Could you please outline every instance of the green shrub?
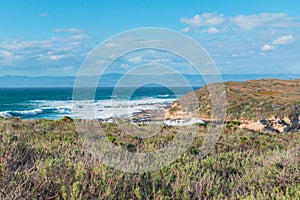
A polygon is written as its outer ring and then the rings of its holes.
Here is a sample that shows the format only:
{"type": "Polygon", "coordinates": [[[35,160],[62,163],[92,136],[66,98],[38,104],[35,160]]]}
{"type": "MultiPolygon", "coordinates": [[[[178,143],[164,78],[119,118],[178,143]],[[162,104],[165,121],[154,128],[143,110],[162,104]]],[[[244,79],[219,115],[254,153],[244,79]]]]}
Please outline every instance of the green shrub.
{"type": "Polygon", "coordinates": [[[226,124],[226,128],[230,130],[232,129],[233,125],[231,124],[226,124]]]}
{"type": "Polygon", "coordinates": [[[246,141],[248,140],[247,137],[240,137],[240,142],[244,144],[245,144],[249,143],[246,141]]]}
{"type": "Polygon", "coordinates": [[[116,141],[116,137],[112,135],[110,135],[107,137],[110,142],[114,143],[116,141]]]}
{"type": "Polygon", "coordinates": [[[72,187],[71,199],[74,200],[72,199],[76,200],[80,198],[80,196],[82,189],[82,183],[80,182],[75,182],[72,187]]]}
{"type": "Polygon", "coordinates": [[[66,122],[73,122],[74,121],[71,117],[67,116],[65,116],[59,121],[66,122]]]}
{"type": "Polygon", "coordinates": [[[136,150],[136,149],[135,145],[128,143],[130,144],[126,144],[126,149],[131,152],[137,151],[136,150]]]}
{"type": "Polygon", "coordinates": [[[68,200],[69,198],[69,187],[64,185],[64,186],[61,187],[61,193],[62,197],[64,200],[68,200]]]}
{"type": "Polygon", "coordinates": [[[231,124],[239,126],[241,125],[241,122],[239,121],[234,120],[230,122],[232,123],[231,124]]]}
{"type": "Polygon", "coordinates": [[[207,124],[203,122],[197,122],[192,125],[197,126],[202,126],[206,127],[207,124]]]}

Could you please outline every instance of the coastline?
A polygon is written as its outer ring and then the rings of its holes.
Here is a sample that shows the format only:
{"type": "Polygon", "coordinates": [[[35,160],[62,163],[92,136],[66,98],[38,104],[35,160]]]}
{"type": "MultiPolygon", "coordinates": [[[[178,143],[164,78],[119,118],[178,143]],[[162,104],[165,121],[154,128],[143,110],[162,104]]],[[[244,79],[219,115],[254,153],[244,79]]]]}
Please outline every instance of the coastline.
{"type": "MultiPolygon", "coordinates": [[[[29,105],[36,105],[36,107],[29,107],[28,110],[1,111],[0,116],[9,117],[18,117],[27,119],[42,118],[59,120],[65,116],[82,119],[94,119],[105,122],[113,122],[117,119],[121,119],[135,124],[144,123],[163,123],[176,125],[185,124],[191,124],[201,122],[206,124],[215,121],[209,118],[210,110],[210,101],[206,86],[195,91],[200,100],[199,107],[196,112],[183,112],[181,107],[177,103],[179,99],[190,98],[188,94],[175,99],[169,94],[157,92],[156,96],[164,97],[160,99],[155,97],[129,100],[116,99],[108,100],[79,101],[74,104],[70,100],[64,101],[30,101],[26,103],[29,105]],[[74,110],[79,112],[74,114],[74,110]]],[[[297,114],[297,109],[291,110],[293,106],[297,108],[297,100],[300,96],[297,89],[300,84],[300,79],[290,80],[268,79],[263,79],[259,80],[250,80],[243,82],[227,82],[223,83],[226,88],[228,108],[227,116],[223,123],[230,125],[234,121],[238,122],[240,128],[254,131],[265,132],[273,132],[282,133],[292,131],[298,131],[300,128],[299,124],[300,118],[297,114]],[[296,115],[291,118],[290,113],[292,112],[296,115]]],[[[142,94],[142,96],[152,90],[147,90],[148,92],[142,94]]],[[[109,92],[105,95],[109,98],[109,92]]]]}
{"type": "MultiPolygon", "coordinates": [[[[180,110],[175,109],[178,113],[168,113],[176,103],[170,102],[166,104],[157,104],[156,109],[138,109],[128,118],[109,118],[104,120],[90,119],[82,119],[66,117],[57,120],[41,119],[26,120],[15,118],[0,118],[0,198],[4,199],[14,197],[16,193],[21,198],[31,198],[36,197],[51,198],[55,196],[62,199],[79,198],[85,199],[102,198],[121,198],[126,199],[134,197],[142,190],[145,198],[161,198],[173,196],[176,200],[182,198],[183,194],[189,199],[219,199],[232,199],[264,197],[264,199],[282,198],[295,199],[299,196],[300,173],[299,168],[300,159],[299,155],[300,131],[283,131],[279,133],[268,127],[279,128],[296,122],[300,115],[291,115],[287,118],[269,118],[248,120],[242,119],[225,119],[224,124],[224,130],[214,144],[207,142],[205,138],[211,138],[208,124],[214,120],[203,117],[201,121],[199,115],[188,114],[188,117],[181,115],[180,110]],[[165,158],[158,163],[161,168],[156,171],[148,171],[140,173],[130,173],[117,170],[106,163],[97,150],[98,139],[102,139],[112,147],[129,153],[128,155],[156,153],[173,144],[174,138],[189,135],[191,129],[196,130],[193,139],[179,157],[174,156],[174,161],[164,166],[165,158]],[[76,123],[84,120],[87,124],[96,123],[105,135],[85,134],[77,130],[76,123]],[[186,187],[190,188],[190,193],[184,193],[186,187]],[[210,149],[209,153],[202,156],[206,149],[210,149]],[[288,120],[295,116],[294,122],[288,120]]],[[[103,151],[107,152],[110,159],[129,160],[127,157],[114,157],[114,150],[106,147],[103,151]]],[[[206,97],[205,88],[197,91],[202,97],[206,97]]],[[[136,161],[139,166],[145,164],[144,159],[136,161]]],[[[208,102],[203,98],[200,107],[208,102]]],[[[113,107],[124,109],[120,104],[113,107]]],[[[263,91],[260,95],[271,95],[263,91]]],[[[131,104],[134,110],[136,105],[131,104]]]]}

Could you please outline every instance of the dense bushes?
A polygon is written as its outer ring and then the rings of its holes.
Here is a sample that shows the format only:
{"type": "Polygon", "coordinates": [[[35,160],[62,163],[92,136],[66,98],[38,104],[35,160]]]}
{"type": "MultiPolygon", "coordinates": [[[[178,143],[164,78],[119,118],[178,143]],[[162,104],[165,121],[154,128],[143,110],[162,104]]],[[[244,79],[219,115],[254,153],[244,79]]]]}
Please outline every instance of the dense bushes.
{"type": "MultiPolygon", "coordinates": [[[[51,121],[45,120],[23,121],[15,119],[0,119],[0,199],[11,199],[15,198],[30,199],[147,199],[281,199],[297,199],[300,195],[300,158],[299,153],[300,133],[292,133],[281,135],[272,134],[266,135],[238,130],[226,130],[210,154],[201,160],[197,160],[206,127],[199,127],[201,131],[195,139],[193,145],[175,162],[155,172],[132,174],[113,170],[100,163],[83,149],[81,140],[76,131],[72,120],[51,121]]],[[[103,130],[106,130],[108,141],[116,145],[134,152],[143,151],[152,151],[162,147],[164,143],[170,142],[176,133],[176,128],[168,126],[157,136],[141,140],[129,135],[125,135],[113,124],[102,124],[103,130]]],[[[232,122],[233,126],[239,122],[232,122]]]]}

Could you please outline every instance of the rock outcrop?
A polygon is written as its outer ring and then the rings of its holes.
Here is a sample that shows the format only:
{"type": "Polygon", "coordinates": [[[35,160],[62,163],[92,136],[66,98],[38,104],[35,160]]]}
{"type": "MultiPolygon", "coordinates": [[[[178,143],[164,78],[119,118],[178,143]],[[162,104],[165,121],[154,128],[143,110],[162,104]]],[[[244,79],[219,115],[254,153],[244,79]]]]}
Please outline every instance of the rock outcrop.
{"type": "Polygon", "coordinates": [[[282,119],[278,118],[271,118],[258,121],[243,121],[239,127],[240,128],[262,133],[269,132],[283,133],[288,132],[298,131],[300,130],[299,117],[296,119],[290,119],[286,117],[282,119]]]}

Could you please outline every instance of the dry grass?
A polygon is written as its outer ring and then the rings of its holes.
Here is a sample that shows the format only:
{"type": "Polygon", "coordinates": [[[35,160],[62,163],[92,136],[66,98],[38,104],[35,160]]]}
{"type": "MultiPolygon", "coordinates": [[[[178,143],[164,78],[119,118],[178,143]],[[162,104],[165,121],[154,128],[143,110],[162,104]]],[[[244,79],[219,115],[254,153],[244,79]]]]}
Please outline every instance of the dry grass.
{"type": "MultiPolygon", "coordinates": [[[[282,80],[273,79],[269,80],[254,80],[242,82],[228,82],[224,83],[226,92],[227,106],[227,120],[258,120],[268,118],[275,116],[281,116],[288,115],[291,109],[297,108],[296,109],[299,114],[300,104],[300,79],[296,80],[282,80]]],[[[206,118],[210,118],[211,112],[211,107],[210,107],[212,99],[211,99],[207,86],[196,91],[199,103],[199,107],[193,111],[195,116],[206,119],[206,118]]],[[[192,94],[188,94],[176,102],[188,102],[192,94]]],[[[174,104],[169,112],[174,114],[175,111],[180,112],[179,105],[174,104]]],[[[188,107],[189,103],[184,103],[182,106],[185,110],[184,106],[188,107]]]]}

